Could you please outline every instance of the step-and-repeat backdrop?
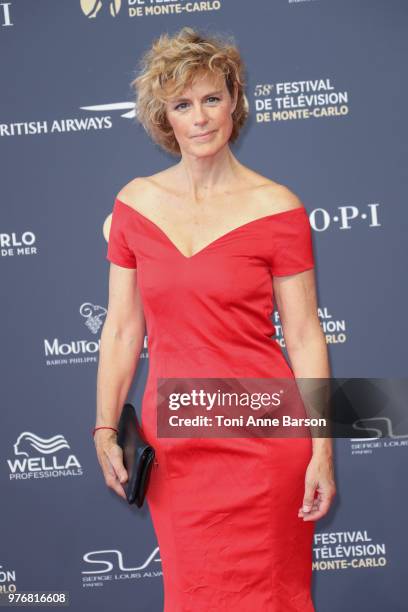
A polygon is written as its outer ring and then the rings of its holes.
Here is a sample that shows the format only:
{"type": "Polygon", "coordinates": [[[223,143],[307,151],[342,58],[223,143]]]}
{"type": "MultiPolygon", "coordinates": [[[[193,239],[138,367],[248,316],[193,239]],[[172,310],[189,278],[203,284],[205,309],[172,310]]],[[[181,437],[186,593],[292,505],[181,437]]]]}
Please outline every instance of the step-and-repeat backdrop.
{"type": "MultiPolygon", "coordinates": [[[[162,31],[174,32],[186,25],[234,36],[247,66],[250,119],[233,153],[244,163],[297,192],[308,210],[313,231],[319,298],[319,317],[327,339],[333,377],[404,377],[406,370],[406,230],[408,226],[406,170],[406,74],[408,3],[396,0],[272,0],[59,0],[13,0],[0,2],[1,86],[0,144],[1,148],[1,363],[2,407],[0,419],[1,496],[0,591],[68,591],[72,608],[79,612],[110,610],[160,612],[163,607],[162,571],[159,551],[147,505],[140,510],[128,505],[104,484],[90,433],[95,421],[95,393],[100,333],[106,315],[109,263],[105,258],[108,220],[116,193],[133,178],[154,173],[178,161],[153,145],[135,119],[130,85],[139,57],[162,31]]],[[[318,612],[403,610],[406,603],[406,506],[405,471],[408,437],[390,436],[386,439],[343,439],[334,441],[338,493],[329,515],[318,521],[314,543],[313,596],[318,612]]],[[[149,362],[146,342],[129,396],[139,409],[149,362]]],[[[283,345],[278,313],[273,318],[283,345]]]]}

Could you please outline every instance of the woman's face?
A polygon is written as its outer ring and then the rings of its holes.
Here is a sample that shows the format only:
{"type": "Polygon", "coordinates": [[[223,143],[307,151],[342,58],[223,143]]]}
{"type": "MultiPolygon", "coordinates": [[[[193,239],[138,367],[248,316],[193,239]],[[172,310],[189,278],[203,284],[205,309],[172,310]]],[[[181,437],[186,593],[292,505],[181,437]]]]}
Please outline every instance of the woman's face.
{"type": "Polygon", "coordinates": [[[236,86],[234,101],[230,95],[224,77],[218,77],[204,72],[191,86],[186,88],[180,95],[167,102],[166,107],[167,118],[172,127],[180,148],[182,155],[186,154],[201,157],[213,155],[228,142],[233,128],[232,114],[236,106],[236,86]]]}

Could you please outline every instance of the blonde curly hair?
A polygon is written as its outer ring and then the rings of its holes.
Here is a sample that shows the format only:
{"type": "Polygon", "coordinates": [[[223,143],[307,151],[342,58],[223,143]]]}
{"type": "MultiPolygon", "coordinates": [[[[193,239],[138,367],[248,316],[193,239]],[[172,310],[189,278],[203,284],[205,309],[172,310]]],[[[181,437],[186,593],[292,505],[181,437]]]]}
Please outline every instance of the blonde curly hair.
{"type": "Polygon", "coordinates": [[[192,84],[199,71],[209,72],[217,76],[224,75],[226,85],[231,96],[234,97],[234,83],[237,87],[237,105],[232,115],[233,127],[229,142],[235,142],[248,116],[248,104],[244,93],[245,81],[245,68],[239,52],[232,37],[227,38],[212,34],[208,36],[189,27],[184,27],[171,37],[165,32],[155,39],[151,47],[142,57],[139,63],[139,71],[130,84],[136,93],[135,110],[135,119],[140,122],[153,141],[173,155],[180,155],[181,151],[171,126],[167,119],[165,105],[167,100],[180,94],[184,89],[192,84]]]}

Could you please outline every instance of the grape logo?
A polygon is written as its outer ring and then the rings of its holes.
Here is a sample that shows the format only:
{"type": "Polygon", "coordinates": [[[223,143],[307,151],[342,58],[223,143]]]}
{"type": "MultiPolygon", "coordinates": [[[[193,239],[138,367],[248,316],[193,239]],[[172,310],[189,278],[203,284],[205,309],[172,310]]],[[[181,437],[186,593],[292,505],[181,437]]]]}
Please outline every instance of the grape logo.
{"type": "Polygon", "coordinates": [[[43,438],[29,431],[23,431],[19,436],[13,447],[16,458],[6,460],[10,470],[9,480],[26,480],[34,478],[42,478],[72,476],[79,476],[83,474],[81,466],[76,456],[70,452],[70,447],[67,441],[63,435],[59,434],[49,438],[43,438]]]}
{"type": "MultiPolygon", "coordinates": [[[[73,339],[66,341],[62,341],[57,337],[50,339],[44,338],[44,350],[47,366],[64,365],[77,365],[93,363],[97,363],[98,359],[100,338],[90,339],[73,339]]],[[[79,307],[79,312],[86,327],[94,336],[98,334],[102,326],[107,313],[107,308],[89,302],[85,302],[79,307]]]]}
{"type": "Polygon", "coordinates": [[[106,316],[107,312],[107,309],[101,306],[90,303],[83,303],[80,308],[80,313],[85,319],[85,324],[91,333],[97,334],[103,324],[103,320],[106,316]]]}
{"type": "Polygon", "coordinates": [[[87,563],[89,568],[81,572],[83,576],[83,585],[87,586],[90,582],[94,583],[100,581],[101,586],[112,580],[119,580],[147,578],[153,578],[162,576],[162,569],[156,565],[161,563],[159,552],[159,547],[156,547],[146,559],[141,563],[133,566],[125,565],[122,552],[116,549],[101,550],[89,551],[83,555],[83,560],[87,563]]]}
{"type": "Polygon", "coordinates": [[[81,8],[86,17],[91,18],[95,18],[98,16],[105,15],[116,18],[121,8],[121,0],[80,0],[81,8]]]}

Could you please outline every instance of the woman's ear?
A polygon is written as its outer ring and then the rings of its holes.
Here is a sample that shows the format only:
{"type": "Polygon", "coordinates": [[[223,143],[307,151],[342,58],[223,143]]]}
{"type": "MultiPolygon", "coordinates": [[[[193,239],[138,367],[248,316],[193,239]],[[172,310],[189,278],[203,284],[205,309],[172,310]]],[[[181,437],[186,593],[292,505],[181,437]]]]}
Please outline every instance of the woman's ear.
{"type": "Polygon", "coordinates": [[[234,82],[234,89],[233,106],[231,112],[232,115],[234,111],[235,111],[237,103],[238,93],[238,86],[236,82],[234,82]]]}

